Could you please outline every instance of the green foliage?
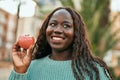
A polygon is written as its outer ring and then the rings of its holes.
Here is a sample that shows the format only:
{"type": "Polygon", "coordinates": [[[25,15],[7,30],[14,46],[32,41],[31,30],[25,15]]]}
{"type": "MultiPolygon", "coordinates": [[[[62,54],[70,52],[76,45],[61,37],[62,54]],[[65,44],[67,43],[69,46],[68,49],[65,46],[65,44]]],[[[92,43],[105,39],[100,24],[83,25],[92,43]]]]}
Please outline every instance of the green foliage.
{"type": "Polygon", "coordinates": [[[73,1],[74,0],[60,0],[63,5],[68,7],[75,8],[73,1]]]}
{"type": "MultiPolygon", "coordinates": [[[[81,4],[81,9],[82,10],[78,11],[82,16],[86,24],[90,38],[92,45],[94,55],[95,54],[101,57],[101,58],[103,57],[105,52],[108,51],[108,50],[113,48],[117,42],[117,41],[118,40],[113,37],[118,33],[114,33],[112,34],[110,33],[111,31],[110,32],[111,28],[111,24],[112,24],[109,20],[109,12],[110,14],[109,6],[110,0],[81,0],[80,6],[81,4]]],[[[64,5],[62,6],[67,6],[71,7],[75,9],[74,0],[60,0],[60,2],[64,5]]]]}

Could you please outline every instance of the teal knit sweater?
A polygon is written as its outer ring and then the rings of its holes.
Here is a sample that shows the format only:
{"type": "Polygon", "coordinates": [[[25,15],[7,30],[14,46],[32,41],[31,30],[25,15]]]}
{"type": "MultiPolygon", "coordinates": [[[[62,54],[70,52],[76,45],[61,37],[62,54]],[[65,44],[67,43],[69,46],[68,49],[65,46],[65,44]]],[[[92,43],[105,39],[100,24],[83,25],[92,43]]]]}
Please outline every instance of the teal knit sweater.
{"type": "MultiPolygon", "coordinates": [[[[74,77],[74,76],[71,66],[71,60],[63,61],[57,61],[50,59],[47,55],[47,57],[41,59],[37,59],[32,61],[29,68],[27,72],[23,74],[18,73],[13,70],[12,69],[11,73],[9,77],[9,80],[76,80],[74,77]]],[[[100,80],[110,80],[106,77],[106,73],[105,75],[103,68],[98,65],[98,67],[100,75],[100,80]]],[[[86,75],[85,74],[86,78],[85,76],[86,79],[84,80],[90,80],[90,78],[86,75]]]]}

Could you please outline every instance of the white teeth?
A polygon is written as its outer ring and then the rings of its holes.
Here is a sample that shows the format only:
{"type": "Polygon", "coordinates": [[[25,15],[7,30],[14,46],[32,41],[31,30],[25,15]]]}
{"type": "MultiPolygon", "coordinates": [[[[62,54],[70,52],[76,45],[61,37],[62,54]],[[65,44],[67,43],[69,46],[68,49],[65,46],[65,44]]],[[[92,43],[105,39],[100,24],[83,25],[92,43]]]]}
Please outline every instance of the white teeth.
{"type": "Polygon", "coordinates": [[[57,37],[53,37],[54,40],[62,40],[62,38],[57,37]]]}

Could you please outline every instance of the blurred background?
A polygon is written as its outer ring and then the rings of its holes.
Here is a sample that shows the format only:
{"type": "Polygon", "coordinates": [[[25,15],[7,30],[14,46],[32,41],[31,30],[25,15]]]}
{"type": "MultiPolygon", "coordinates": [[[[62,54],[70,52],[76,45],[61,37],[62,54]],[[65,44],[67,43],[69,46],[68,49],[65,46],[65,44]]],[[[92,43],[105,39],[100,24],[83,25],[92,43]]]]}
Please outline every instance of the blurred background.
{"type": "Polygon", "coordinates": [[[8,80],[8,77],[12,68],[11,48],[12,48],[13,43],[16,42],[17,39],[19,35],[24,34],[28,34],[32,35],[36,38],[38,34],[38,30],[39,30],[43,21],[46,17],[48,13],[57,7],[64,6],[70,7],[74,9],[80,13],[84,20],[88,30],[89,37],[91,41],[92,46],[93,54],[98,56],[105,61],[109,68],[114,80],[120,80],[120,0],[0,0],[0,80],[8,80]]]}

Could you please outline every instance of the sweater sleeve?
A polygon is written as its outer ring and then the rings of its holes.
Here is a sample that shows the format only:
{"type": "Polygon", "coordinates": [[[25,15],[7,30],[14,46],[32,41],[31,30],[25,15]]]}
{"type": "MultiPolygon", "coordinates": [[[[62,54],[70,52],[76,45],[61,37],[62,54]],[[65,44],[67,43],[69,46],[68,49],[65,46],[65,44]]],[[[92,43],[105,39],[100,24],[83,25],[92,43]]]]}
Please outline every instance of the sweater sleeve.
{"type": "Polygon", "coordinates": [[[27,80],[27,72],[22,74],[15,72],[14,68],[11,72],[11,73],[8,80],[27,80]]]}

